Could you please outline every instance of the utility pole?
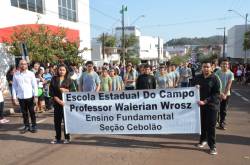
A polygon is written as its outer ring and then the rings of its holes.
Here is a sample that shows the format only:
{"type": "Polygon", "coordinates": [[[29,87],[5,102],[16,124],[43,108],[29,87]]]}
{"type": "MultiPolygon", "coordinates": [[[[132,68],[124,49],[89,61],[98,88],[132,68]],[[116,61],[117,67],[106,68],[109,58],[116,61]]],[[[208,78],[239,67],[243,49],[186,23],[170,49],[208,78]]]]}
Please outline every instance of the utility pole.
{"type": "Polygon", "coordinates": [[[226,31],[226,27],[222,28],[224,29],[224,33],[223,42],[223,58],[227,57],[226,56],[225,53],[225,49],[226,37],[226,33],[225,35],[226,31]]]}
{"type": "MultiPolygon", "coordinates": [[[[248,13],[246,13],[245,18],[245,34],[247,33],[247,30],[248,26],[247,28],[248,17],[248,13]]],[[[246,65],[247,61],[247,49],[243,50],[245,51],[244,62],[246,65]]],[[[245,35],[244,35],[244,36],[245,36],[245,35]]]]}
{"type": "Polygon", "coordinates": [[[226,56],[225,51],[226,37],[226,27],[222,27],[224,28],[215,28],[218,29],[223,29],[224,30],[223,41],[223,58],[227,57],[226,56]]]}
{"type": "Polygon", "coordinates": [[[124,66],[125,64],[125,29],[124,16],[124,12],[127,11],[127,6],[122,5],[122,10],[120,12],[122,15],[122,51],[121,62],[124,66]]]}
{"type": "Polygon", "coordinates": [[[160,63],[160,52],[161,54],[160,49],[160,37],[158,35],[158,66],[160,63]]]}
{"type": "Polygon", "coordinates": [[[105,58],[105,33],[103,33],[102,38],[102,49],[103,61],[105,58]]]}

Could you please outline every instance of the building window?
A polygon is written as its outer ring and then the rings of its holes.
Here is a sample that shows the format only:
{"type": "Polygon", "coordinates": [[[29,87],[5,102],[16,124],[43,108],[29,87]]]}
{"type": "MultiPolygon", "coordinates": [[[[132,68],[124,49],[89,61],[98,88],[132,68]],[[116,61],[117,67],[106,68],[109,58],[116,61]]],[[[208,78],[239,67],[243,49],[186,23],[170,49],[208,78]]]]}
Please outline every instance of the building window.
{"type": "Polygon", "coordinates": [[[43,5],[44,7],[43,0],[11,0],[11,6],[12,6],[20,8],[31,11],[43,14],[44,10],[43,5]]]}
{"type": "Polygon", "coordinates": [[[18,7],[18,2],[17,1],[19,0],[11,0],[11,6],[13,6],[18,7]]]}
{"type": "Polygon", "coordinates": [[[77,13],[76,8],[77,8],[76,4],[76,0],[58,0],[58,2],[59,18],[67,20],[76,22],[77,20],[77,13]]]}

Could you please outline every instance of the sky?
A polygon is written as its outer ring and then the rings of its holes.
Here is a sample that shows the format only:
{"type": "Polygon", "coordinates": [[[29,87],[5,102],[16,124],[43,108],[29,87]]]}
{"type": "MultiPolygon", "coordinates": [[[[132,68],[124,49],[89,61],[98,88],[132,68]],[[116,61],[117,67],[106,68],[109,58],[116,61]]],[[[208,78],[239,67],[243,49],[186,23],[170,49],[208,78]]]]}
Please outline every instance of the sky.
{"type": "Polygon", "coordinates": [[[245,19],[234,12],[230,12],[227,10],[232,9],[244,16],[247,12],[249,15],[248,19],[250,22],[250,0],[90,0],[91,37],[97,37],[103,32],[111,34],[114,32],[114,28],[121,25],[121,16],[120,11],[123,5],[127,6],[128,10],[125,14],[125,25],[133,25],[139,28],[143,35],[159,36],[166,41],[174,38],[189,37],[207,37],[215,35],[223,35],[223,30],[219,30],[215,28],[226,27],[227,30],[236,25],[245,24],[245,19]]]}

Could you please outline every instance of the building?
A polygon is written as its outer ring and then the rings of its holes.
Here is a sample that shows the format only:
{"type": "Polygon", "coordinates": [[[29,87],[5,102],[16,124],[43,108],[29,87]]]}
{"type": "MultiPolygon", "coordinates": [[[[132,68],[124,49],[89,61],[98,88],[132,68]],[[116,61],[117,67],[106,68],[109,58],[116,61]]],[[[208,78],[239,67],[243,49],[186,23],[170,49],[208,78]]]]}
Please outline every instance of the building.
{"type": "Polygon", "coordinates": [[[92,49],[91,54],[92,60],[93,60],[96,66],[102,66],[104,62],[112,64],[121,62],[120,61],[120,56],[117,52],[117,48],[103,48],[105,49],[104,53],[105,52],[103,56],[103,49],[102,44],[97,38],[93,38],[91,41],[91,47],[92,45],[91,51],[92,49]]]}
{"type": "MultiPolygon", "coordinates": [[[[16,27],[28,26],[34,28],[38,26],[37,24],[43,24],[48,26],[51,30],[55,31],[62,27],[67,28],[67,39],[72,40],[80,39],[80,49],[90,49],[90,25],[89,4],[89,0],[1,0],[0,3],[0,43],[7,39],[7,41],[14,30],[13,28],[16,27]]],[[[87,60],[91,60],[91,55],[90,51],[85,51],[81,56],[87,60]]]]}
{"type": "MultiPolygon", "coordinates": [[[[0,2],[0,56],[1,60],[0,71],[0,76],[2,80],[5,80],[5,74],[10,64],[14,64],[14,60],[11,56],[7,55],[3,48],[3,44],[1,44],[5,40],[9,40],[16,27],[22,27],[26,26],[36,28],[40,25],[37,24],[43,24],[47,26],[50,30],[54,31],[58,31],[61,26],[67,28],[67,39],[72,40],[80,39],[80,49],[91,49],[90,36],[90,25],[89,4],[89,0],[1,0],[0,2]]],[[[81,55],[84,59],[89,60],[91,59],[91,51],[84,51],[81,55]]]]}
{"type": "MultiPolygon", "coordinates": [[[[125,35],[133,35],[137,37],[138,41],[133,47],[126,48],[126,52],[132,56],[136,55],[141,61],[141,63],[147,63],[152,65],[156,65],[160,61],[164,61],[163,50],[163,43],[164,43],[163,39],[162,39],[158,37],[147,36],[143,36],[138,28],[134,26],[128,26],[123,29],[125,30],[124,31],[125,35]]],[[[99,64],[103,62],[114,63],[119,63],[120,61],[120,57],[119,52],[121,49],[122,27],[117,27],[115,33],[115,35],[117,43],[117,48],[105,48],[105,54],[103,58],[102,47],[102,43],[95,39],[92,40],[92,57],[94,61],[99,64]]]]}
{"type": "MultiPolygon", "coordinates": [[[[138,28],[134,26],[126,26],[124,29],[125,36],[126,35],[133,35],[137,37],[138,39],[138,43],[132,48],[128,48],[127,52],[130,51],[131,51],[135,52],[138,56],[142,63],[148,63],[151,65],[156,65],[159,61],[163,61],[164,60],[163,53],[163,39],[159,38],[160,37],[147,36],[143,36],[138,28]]],[[[122,29],[121,27],[117,27],[115,33],[116,38],[118,42],[117,46],[120,48],[121,48],[122,29]]]]}
{"type": "Polygon", "coordinates": [[[164,49],[165,51],[169,53],[170,56],[183,56],[187,54],[185,53],[187,53],[189,48],[188,47],[184,45],[185,46],[169,46],[164,49]]]}
{"type": "MultiPolygon", "coordinates": [[[[240,62],[243,62],[243,60],[245,57],[245,51],[243,49],[244,36],[245,30],[245,25],[238,25],[234,26],[228,30],[228,34],[227,49],[227,57],[229,57],[234,60],[236,60],[240,62]]],[[[247,55],[248,61],[250,58],[250,50],[247,51],[247,55]]],[[[250,30],[250,26],[248,26],[248,31],[250,30]]]]}
{"type": "Polygon", "coordinates": [[[139,58],[141,59],[142,63],[148,63],[152,65],[156,65],[159,63],[157,62],[162,62],[164,61],[163,50],[163,46],[164,42],[163,39],[159,38],[160,37],[144,36],[140,36],[139,39],[139,58]]]}

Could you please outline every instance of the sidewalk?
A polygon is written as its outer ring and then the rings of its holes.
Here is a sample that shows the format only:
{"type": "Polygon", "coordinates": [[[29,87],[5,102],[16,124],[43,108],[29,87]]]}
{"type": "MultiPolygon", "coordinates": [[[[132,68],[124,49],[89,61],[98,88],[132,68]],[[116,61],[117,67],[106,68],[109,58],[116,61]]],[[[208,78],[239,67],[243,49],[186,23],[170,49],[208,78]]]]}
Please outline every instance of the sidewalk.
{"type": "Polygon", "coordinates": [[[12,100],[12,99],[9,93],[8,94],[4,94],[4,114],[7,115],[13,114],[15,113],[19,113],[19,106],[17,106],[13,105],[12,100]]]}

